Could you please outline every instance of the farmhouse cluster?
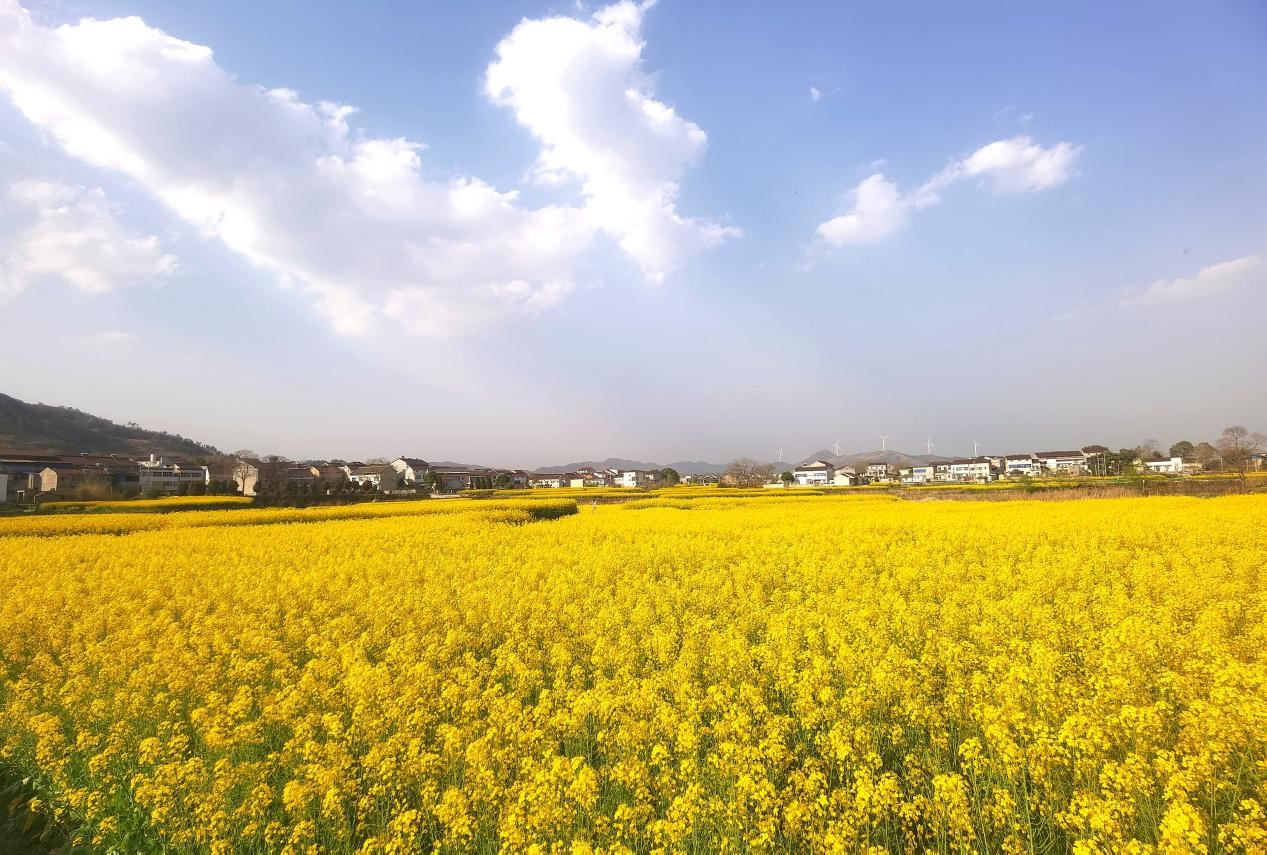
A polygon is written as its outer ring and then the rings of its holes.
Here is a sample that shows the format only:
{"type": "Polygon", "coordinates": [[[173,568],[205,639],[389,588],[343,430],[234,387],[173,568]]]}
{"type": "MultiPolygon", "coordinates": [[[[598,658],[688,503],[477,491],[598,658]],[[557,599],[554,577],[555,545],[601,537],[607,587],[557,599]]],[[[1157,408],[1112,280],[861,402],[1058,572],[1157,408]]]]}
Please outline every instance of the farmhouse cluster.
{"type": "MultiPolygon", "coordinates": [[[[860,467],[837,465],[828,460],[813,460],[800,464],[791,471],[792,481],[801,486],[852,486],[871,483],[897,483],[913,485],[933,483],[985,483],[1003,478],[1046,477],[1107,474],[1105,461],[1110,449],[1092,444],[1079,450],[1043,451],[1003,455],[981,455],[969,458],[958,458],[900,467],[890,463],[879,462],[860,467]]],[[[1176,456],[1157,455],[1134,460],[1136,471],[1152,474],[1195,474],[1203,469],[1198,463],[1176,456]]]]}
{"type": "Polygon", "coordinates": [[[422,459],[402,456],[382,463],[334,461],[290,461],[277,458],[229,457],[206,463],[153,455],[138,460],[121,455],[0,454],[0,502],[78,495],[91,490],[126,495],[197,495],[211,493],[240,493],[249,497],[262,493],[291,495],[346,490],[388,493],[451,492],[474,489],[513,488],[608,487],[648,488],[660,485],[661,473],[655,470],[579,468],[570,472],[534,473],[523,470],[433,465],[422,459]]]}

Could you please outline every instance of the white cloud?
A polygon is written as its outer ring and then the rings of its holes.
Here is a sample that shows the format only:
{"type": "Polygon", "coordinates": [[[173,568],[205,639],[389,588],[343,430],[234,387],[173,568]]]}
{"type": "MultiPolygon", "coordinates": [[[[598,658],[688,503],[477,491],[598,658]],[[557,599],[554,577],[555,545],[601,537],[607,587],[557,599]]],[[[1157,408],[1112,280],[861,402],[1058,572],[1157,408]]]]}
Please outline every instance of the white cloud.
{"type": "Polygon", "coordinates": [[[709,220],[683,217],[676,208],[680,177],[703,157],[708,141],[703,130],[654,97],[654,80],[642,68],[641,20],[653,2],[636,3],[625,1],[598,10],[588,22],[562,16],[522,22],[496,46],[496,57],[486,70],[485,91],[490,99],[513,110],[518,121],[541,141],[542,149],[532,175],[544,183],[579,182],[585,205],[583,211],[587,225],[610,234],[652,281],[658,281],[688,257],[739,235],[739,230],[709,220]]]}
{"type": "Polygon", "coordinates": [[[17,295],[34,283],[46,280],[61,280],[83,292],[97,294],[160,279],[177,271],[177,258],[163,252],[160,240],[153,235],[139,235],[129,232],[116,220],[116,208],[108,202],[103,191],[45,181],[23,180],[8,186],[4,202],[5,218],[21,226],[6,238],[0,237],[0,300],[17,295]]]}
{"type": "Polygon", "coordinates": [[[1040,191],[1059,185],[1075,174],[1074,165],[1082,147],[1063,142],[1046,149],[1025,135],[989,143],[943,169],[923,184],[908,193],[902,193],[897,185],[877,172],[858,184],[851,193],[851,207],[847,212],[822,223],[816,229],[816,236],[835,246],[875,242],[889,236],[907,224],[913,211],[933,206],[941,201],[940,191],[964,178],[975,177],[988,181],[996,192],[1008,194],[1040,191]]]}
{"type": "Polygon", "coordinates": [[[1155,281],[1150,285],[1129,290],[1123,296],[1120,302],[1123,307],[1154,305],[1203,299],[1225,294],[1255,283],[1263,285],[1262,260],[1253,255],[1241,257],[1202,268],[1192,277],[1155,281]]]}
{"type": "Polygon", "coordinates": [[[811,100],[816,103],[821,100],[823,94],[816,86],[810,86],[809,93],[811,100]]]}
{"type": "Polygon", "coordinates": [[[851,193],[852,203],[850,212],[832,219],[819,225],[816,232],[819,237],[834,245],[856,244],[878,241],[904,226],[909,220],[910,203],[901,194],[896,184],[889,181],[882,174],[878,173],[870,176],[859,183],[851,193]]]}
{"type": "Polygon", "coordinates": [[[1018,136],[1011,139],[995,141],[980,148],[952,168],[962,170],[963,175],[989,178],[995,190],[1001,193],[1016,193],[1038,191],[1059,185],[1075,174],[1074,164],[1082,148],[1063,141],[1049,148],[1044,148],[1027,136],[1018,136]]]}
{"type": "Polygon", "coordinates": [[[1034,113],[1027,112],[1020,115],[1017,121],[1022,124],[1026,124],[1034,118],[1034,113]]]}
{"type": "Polygon", "coordinates": [[[339,331],[358,333],[383,316],[396,318],[410,331],[428,334],[454,333],[510,312],[537,310],[558,300],[573,287],[573,272],[599,229],[613,235],[655,281],[687,257],[737,233],[709,222],[682,218],[676,213],[677,179],[704,153],[704,132],[649,95],[648,78],[641,72],[638,28],[644,8],[623,3],[602,10],[588,23],[563,18],[522,22],[502,44],[489,72],[489,87],[543,142],[538,175],[576,177],[582,181],[583,204],[525,208],[516,197],[469,176],[437,181],[424,177],[422,145],[403,139],[370,138],[347,125],[356,108],[327,102],[306,103],[293,91],[245,85],[216,64],[210,48],[177,39],[134,18],[83,21],[54,29],[39,25],[13,0],[0,0],[0,86],[27,117],[78,159],[129,176],[182,218],[262,268],[311,295],[339,331]]]}

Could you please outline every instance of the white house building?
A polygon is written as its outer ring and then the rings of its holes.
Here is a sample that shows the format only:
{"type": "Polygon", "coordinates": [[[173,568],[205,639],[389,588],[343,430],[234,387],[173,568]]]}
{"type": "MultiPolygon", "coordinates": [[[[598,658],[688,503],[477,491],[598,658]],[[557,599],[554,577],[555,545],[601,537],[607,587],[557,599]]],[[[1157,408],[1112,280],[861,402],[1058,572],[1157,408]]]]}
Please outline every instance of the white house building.
{"type": "Polygon", "coordinates": [[[533,489],[557,489],[571,486],[571,481],[576,477],[576,473],[540,473],[528,475],[528,485],[533,489]]]}
{"type": "Polygon", "coordinates": [[[901,483],[908,484],[923,484],[932,482],[935,478],[935,467],[932,463],[922,465],[903,468],[899,472],[899,479],[901,483]]]}
{"type": "Polygon", "coordinates": [[[860,480],[858,475],[852,467],[842,467],[835,470],[831,483],[835,486],[857,486],[860,480]]]}
{"type": "Polygon", "coordinates": [[[1180,475],[1185,473],[1185,464],[1182,457],[1159,457],[1141,461],[1147,472],[1158,474],[1165,474],[1180,475]]]}
{"type": "Polygon", "coordinates": [[[1014,455],[1007,455],[1004,459],[1003,473],[1006,477],[1037,476],[1042,473],[1044,467],[1042,463],[1030,454],[1018,454],[1014,455]]]}
{"type": "Polygon", "coordinates": [[[1075,451],[1051,451],[1035,452],[1033,455],[1049,473],[1072,475],[1082,474],[1085,470],[1087,456],[1082,450],[1075,451]]]}
{"type": "Polygon", "coordinates": [[[820,460],[815,460],[810,462],[801,464],[793,469],[793,479],[799,486],[825,486],[829,484],[833,484],[836,470],[833,464],[820,460]]]}
{"type": "Polygon", "coordinates": [[[9,501],[10,481],[12,476],[7,472],[0,469],[0,503],[5,503],[9,501]]]}
{"type": "Polygon", "coordinates": [[[613,481],[613,485],[618,487],[641,488],[655,486],[660,480],[659,472],[652,470],[620,470],[613,481]]]}
{"type": "Polygon", "coordinates": [[[398,473],[403,484],[412,485],[422,482],[424,477],[430,466],[426,461],[419,458],[411,458],[401,456],[390,462],[390,466],[398,473]]]}
{"type": "Polygon", "coordinates": [[[991,460],[987,456],[967,459],[957,459],[950,461],[950,473],[952,481],[967,482],[988,482],[997,478],[997,470],[991,460]]]}
{"type": "Polygon", "coordinates": [[[897,472],[897,467],[889,463],[872,463],[867,466],[865,474],[868,480],[873,483],[887,483],[896,480],[897,472]]]}
{"type": "Polygon", "coordinates": [[[138,487],[141,493],[154,491],[164,493],[178,493],[181,485],[204,484],[209,483],[210,477],[208,467],[204,465],[198,465],[182,461],[168,461],[151,453],[148,460],[138,461],[139,472],[138,487]]]}

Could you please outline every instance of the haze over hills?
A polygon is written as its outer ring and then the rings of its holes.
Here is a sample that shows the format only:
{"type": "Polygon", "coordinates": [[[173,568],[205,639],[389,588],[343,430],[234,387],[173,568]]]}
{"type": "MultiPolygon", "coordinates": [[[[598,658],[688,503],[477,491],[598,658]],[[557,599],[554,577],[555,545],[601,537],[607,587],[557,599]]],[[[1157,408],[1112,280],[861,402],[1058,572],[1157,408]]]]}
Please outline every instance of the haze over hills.
{"type": "Polygon", "coordinates": [[[610,457],[603,460],[580,461],[561,465],[541,466],[532,471],[540,473],[572,472],[581,467],[591,467],[595,469],[605,469],[609,468],[627,470],[639,469],[644,470],[659,470],[667,467],[675,469],[680,474],[719,474],[725,470],[727,464],[720,464],[703,461],[680,461],[666,464],[615,457],[610,457]]]}
{"type": "Polygon", "coordinates": [[[834,452],[828,449],[820,449],[819,451],[804,458],[799,462],[808,462],[819,460],[831,463],[836,466],[849,466],[860,468],[872,463],[888,463],[898,467],[902,467],[943,461],[949,458],[937,455],[923,454],[909,454],[894,450],[876,450],[868,452],[861,452],[837,456],[834,452]]]}
{"type": "Polygon", "coordinates": [[[134,424],[122,425],[69,407],[27,403],[0,392],[0,449],[28,453],[77,453],[118,454],[141,458],[150,454],[171,455],[195,458],[218,453],[214,447],[179,435],[144,429],[134,424]]]}
{"type": "MultiPolygon", "coordinates": [[[[878,450],[837,456],[830,449],[821,449],[816,452],[793,461],[771,462],[776,471],[792,470],[797,463],[821,460],[840,466],[864,467],[870,463],[887,462],[899,467],[939,461],[948,459],[937,455],[920,454],[914,455],[892,450],[878,450]]],[[[725,471],[728,464],[703,461],[679,461],[666,464],[615,457],[610,457],[603,460],[580,461],[562,465],[537,467],[534,471],[540,473],[571,472],[581,467],[625,469],[655,469],[672,468],[681,474],[719,474],[725,471]]]]}

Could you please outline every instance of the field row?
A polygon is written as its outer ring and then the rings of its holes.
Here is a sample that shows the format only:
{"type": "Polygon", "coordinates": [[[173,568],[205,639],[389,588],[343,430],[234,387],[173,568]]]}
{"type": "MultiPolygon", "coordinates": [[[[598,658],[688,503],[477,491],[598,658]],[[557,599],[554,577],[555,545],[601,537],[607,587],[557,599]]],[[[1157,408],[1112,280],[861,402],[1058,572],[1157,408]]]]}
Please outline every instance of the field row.
{"type": "Polygon", "coordinates": [[[1260,497],[1031,503],[769,500],[589,509],[534,526],[496,525],[477,510],[295,525],[180,527],[124,535],[0,539],[0,768],[30,781],[38,798],[25,806],[94,848],[133,852],[601,851],[754,851],[1259,852],[1267,841],[1267,501],[1260,497]]]}

